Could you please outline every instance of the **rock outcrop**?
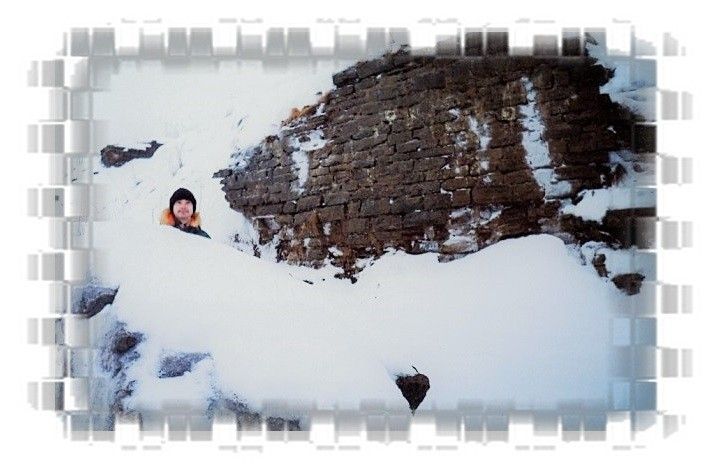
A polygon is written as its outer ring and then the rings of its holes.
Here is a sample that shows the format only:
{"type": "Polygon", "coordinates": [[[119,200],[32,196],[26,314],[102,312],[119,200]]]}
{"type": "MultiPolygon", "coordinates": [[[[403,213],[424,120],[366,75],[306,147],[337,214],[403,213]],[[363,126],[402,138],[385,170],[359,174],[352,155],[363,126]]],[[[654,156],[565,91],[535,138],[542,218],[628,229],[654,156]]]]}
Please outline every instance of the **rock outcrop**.
{"type": "Polygon", "coordinates": [[[134,159],[143,158],[148,158],[152,157],[157,149],[163,145],[154,140],[153,139],[145,149],[136,149],[110,145],[107,146],[101,150],[101,162],[106,167],[119,167],[134,159]]]}
{"type": "Polygon", "coordinates": [[[73,292],[72,312],[84,315],[88,317],[92,317],[99,313],[106,306],[113,303],[117,292],[117,288],[107,287],[91,284],[87,284],[76,288],[73,292]]]}
{"type": "Polygon", "coordinates": [[[420,373],[415,368],[416,374],[411,376],[409,375],[401,375],[396,378],[396,384],[400,390],[403,396],[408,402],[410,409],[413,414],[425,398],[427,392],[430,388],[429,378],[425,375],[420,373]]]}
{"type": "Polygon", "coordinates": [[[363,267],[359,262],[393,248],[413,253],[436,252],[442,260],[452,260],[506,238],[542,233],[556,234],[570,244],[596,240],[620,247],[632,246],[633,219],[638,215],[654,215],[654,207],[610,212],[600,223],[562,213],[561,206],[578,202],[582,190],[608,187],[624,177],[624,167],[609,160],[609,152],[632,148],[633,115],[598,90],[613,74],[591,58],[501,57],[468,58],[416,57],[402,51],[352,66],[332,77],[336,87],[314,104],[295,111],[277,136],[268,136],[261,144],[238,154],[233,165],[216,173],[220,177],[230,206],[253,220],[262,244],[274,244],[278,259],[317,267],[329,261],[351,277],[363,267]]]}

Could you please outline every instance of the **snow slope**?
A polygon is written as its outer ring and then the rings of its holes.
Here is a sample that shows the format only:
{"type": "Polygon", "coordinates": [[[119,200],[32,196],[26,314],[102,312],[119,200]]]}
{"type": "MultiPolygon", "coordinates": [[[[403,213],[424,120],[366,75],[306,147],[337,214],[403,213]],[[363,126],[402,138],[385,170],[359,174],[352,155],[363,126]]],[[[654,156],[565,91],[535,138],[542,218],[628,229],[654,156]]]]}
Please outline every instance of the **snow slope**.
{"type": "Polygon", "coordinates": [[[280,132],[280,123],[289,115],[291,108],[315,102],[318,93],[332,89],[332,74],[347,65],[343,62],[326,61],[311,65],[294,65],[288,70],[263,68],[260,61],[225,61],[213,66],[200,61],[179,69],[163,66],[159,63],[122,61],[110,78],[107,91],[95,94],[94,105],[96,118],[104,122],[104,137],[98,148],[111,144],[143,149],[146,143],[155,140],[163,144],[150,159],[133,160],[118,168],[104,168],[100,162],[99,152],[93,163],[93,183],[101,190],[94,207],[100,219],[123,220],[130,224],[157,222],[171,195],[179,187],[188,188],[194,193],[202,219],[202,228],[214,238],[229,244],[238,239],[237,247],[247,251],[257,239],[249,221],[239,213],[229,208],[218,179],[210,178],[214,172],[229,165],[232,155],[258,144],[266,136],[280,132]],[[292,86],[287,85],[292,76],[292,86]]]}
{"type": "Polygon", "coordinates": [[[612,314],[621,311],[627,298],[569,252],[559,238],[543,235],[504,241],[452,263],[440,264],[434,254],[414,256],[400,252],[386,255],[364,271],[355,285],[329,277],[310,285],[297,278],[299,267],[293,275],[285,264],[271,264],[214,241],[155,225],[129,227],[104,222],[97,230],[101,262],[97,275],[102,283],[120,285],[114,304],[100,315],[115,315],[132,331],[142,332],[147,338],[139,347],[140,359],[127,370],[128,377],[136,381],[136,391],[126,403],[131,409],[150,410],[175,401],[203,408],[214,390],[258,408],[266,399],[316,401],[318,405],[356,407],[365,399],[377,399],[401,406],[405,403],[394,383],[395,373],[412,373],[411,364],[430,377],[431,389],[422,407],[456,407],[459,400],[513,401],[517,407],[554,407],[566,400],[605,402],[608,387],[609,321],[612,314]],[[201,352],[212,356],[178,378],[158,378],[160,360],[168,352],[201,352]]]}

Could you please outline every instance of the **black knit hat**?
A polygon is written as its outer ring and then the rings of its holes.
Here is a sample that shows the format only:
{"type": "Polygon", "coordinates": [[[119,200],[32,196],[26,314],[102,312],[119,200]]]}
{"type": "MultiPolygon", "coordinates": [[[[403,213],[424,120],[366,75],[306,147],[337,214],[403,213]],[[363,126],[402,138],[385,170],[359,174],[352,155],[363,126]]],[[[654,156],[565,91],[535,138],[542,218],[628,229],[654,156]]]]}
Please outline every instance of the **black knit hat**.
{"type": "Polygon", "coordinates": [[[170,198],[169,207],[171,214],[173,211],[173,207],[176,202],[183,199],[188,200],[192,203],[193,207],[193,211],[196,212],[197,208],[196,200],[193,194],[188,190],[184,188],[179,188],[174,192],[170,198]]]}

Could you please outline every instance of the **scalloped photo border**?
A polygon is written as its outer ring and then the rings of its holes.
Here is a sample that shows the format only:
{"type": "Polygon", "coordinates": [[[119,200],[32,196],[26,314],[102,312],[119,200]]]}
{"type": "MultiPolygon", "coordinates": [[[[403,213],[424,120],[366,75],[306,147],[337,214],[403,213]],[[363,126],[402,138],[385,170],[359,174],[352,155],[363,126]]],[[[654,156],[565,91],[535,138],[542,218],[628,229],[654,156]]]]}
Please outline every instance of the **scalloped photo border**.
{"type": "MultiPolygon", "coordinates": [[[[357,410],[320,410],[309,407],[305,414],[311,425],[308,431],[269,430],[266,422],[253,427],[239,427],[233,415],[217,415],[210,421],[199,411],[169,411],[156,417],[118,416],[113,430],[102,429],[89,404],[89,390],[99,385],[86,371],[74,371],[69,365],[88,363],[95,353],[89,345],[87,320],[71,310],[71,289],[81,284],[93,260],[93,200],[98,196],[89,171],[89,181],[74,182],[66,168],[68,159],[88,159],[97,152],[99,127],[93,115],[93,95],[103,84],[94,83],[93,69],[100,62],[205,58],[221,61],[259,60],[280,67],[304,61],[368,58],[399,44],[410,44],[413,55],[476,56],[487,54],[556,56],[581,54],[584,33],[591,33],[610,54],[631,61],[655,61],[658,77],[668,63],[685,59],[684,45],[669,32],[649,39],[637,36],[633,24],[619,21],[603,28],[566,27],[557,23],[523,21],[504,26],[473,26],[454,21],[423,20],[409,28],[376,28],[345,20],[323,20],[304,28],[268,27],[259,20],[224,19],[206,27],[178,28],[155,22],[122,22],[114,27],[79,28],[68,31],[58,56],[30,62],[27,85],[46,98],[47,110],[27,127],[27,154],[48,157],[48,177],[45,184],[27,190],[28,216],[48,220],[48,245],[28,255],[28,279],[36,282],[40,296],[47,296],[50,310],[28,319],[28,342],[48,352],[50,360],[46,373],[28,385],[28,399],[34,408],[59,415],[69,440],[114,441],[126,449],[157,448],[170,441],[208,441],[222,449],[261,449],[268,442],[305,442],[319,449],[358,449],[368,443],[409,442],[421,449],[455,449],[498,442],[517,449],[555,449],[581,442],[599,442],[598,446],[614,449],[632,449],[680,431],[684,420],[682,404],[670,401],[662,391],[678,388],[678,382],[692,376],[693,352],[689,345],[661,344],[657,333],[669,323],[688,322],[683,315],[692,313],[692,286],[664,283],[661,271],[655,280],[646,280],[632,312],[614,319],[610,329],[624,332],[613,344],[614,355],[627,365],[610,386],[610,408],[554,410],[513,410],[478,404],[458,405],[458,409],[429,412],[389,411],[381,404],[362,403],[357,410]],[[617,50],[607,46],[607,37],[623,38],[627,48],[617,50]],[[612,402],[616,390],[629,400],[612,402]]],[[[637,248],[637,256],[656,258],[668,252],[692,247],[692,224],[667,214],[636,221],[648,237],[647,246],[637,248]]],[[[654,89],[657,105],[656,121],[639,123],[659,133],[677,132],[667,122],[692,119],[692,94],[685,90],[654,89]]],[[[660,194],[665,187],[692,184],[692,159],[664,154],[660,146],[655,154],[656,188],[660,194]]],[[[282,412],[284,404],[268,403],[264,411],[282,412]]]]}

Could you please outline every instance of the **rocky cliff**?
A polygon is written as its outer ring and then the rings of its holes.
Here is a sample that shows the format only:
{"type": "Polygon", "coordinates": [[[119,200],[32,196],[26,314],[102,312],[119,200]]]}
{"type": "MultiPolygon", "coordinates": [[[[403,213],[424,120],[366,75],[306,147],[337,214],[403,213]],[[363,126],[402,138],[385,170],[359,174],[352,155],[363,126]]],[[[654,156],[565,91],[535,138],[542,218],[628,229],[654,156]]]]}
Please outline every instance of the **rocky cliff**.
{"type": "Polygon", "coordinates": [[[280,133],[237,155],[233,165],[218,172],[230,206],[252,219],[261,235],[261,243],[273,243],[279,260],[318,266],[329,261],[351,278],[367,260],[392,247],[412,253],[437,252],[444,261],[471,253],[502,239],[540,233],[552,233],[572,244],[595,240],[620,248],[634,244],[633,217],[654,215],[654,207],[609,210],[601,221],[591,221],[563,212],[562,207],[579,202],[582,190],[609,187],[623,178],[629,169],[644,170],[639,152],[649,145],[632,135],[634,116],[598,90],[613,74],[589,57],[560,58],[514,57],[451,58],[416,56],[402,51],[357,64],[333,76],[336,87],[314,104],[292,112],[280,133]],[[611,159],[611,154],[625,149],[623,160],[611,159]]]}

